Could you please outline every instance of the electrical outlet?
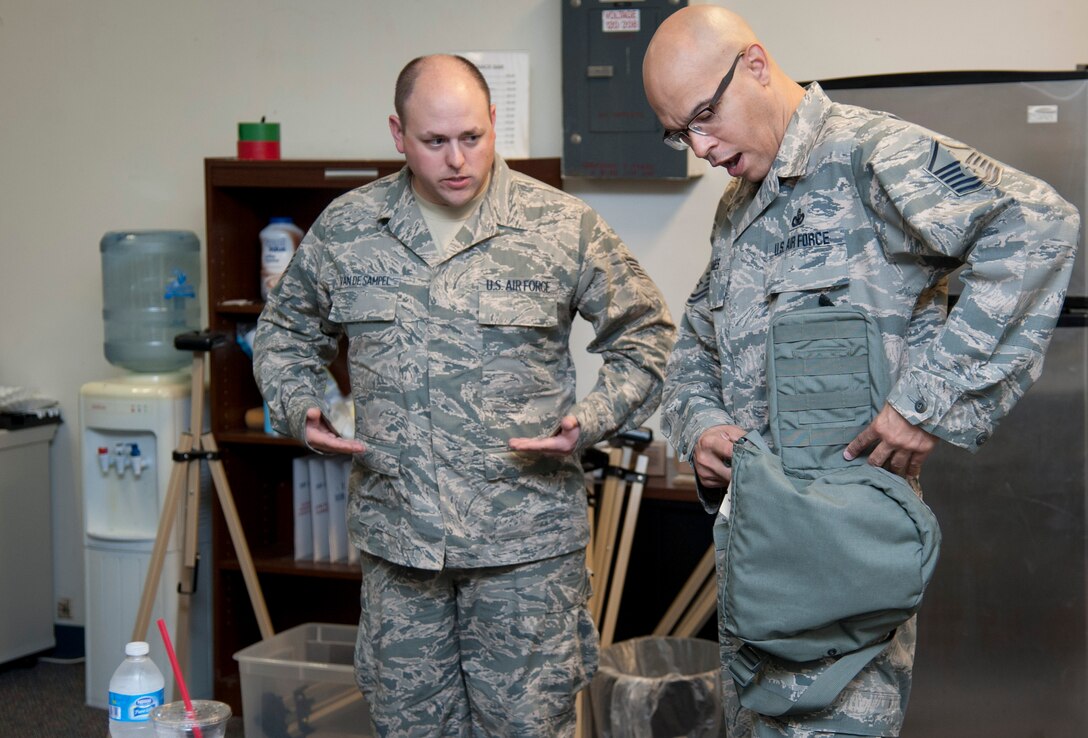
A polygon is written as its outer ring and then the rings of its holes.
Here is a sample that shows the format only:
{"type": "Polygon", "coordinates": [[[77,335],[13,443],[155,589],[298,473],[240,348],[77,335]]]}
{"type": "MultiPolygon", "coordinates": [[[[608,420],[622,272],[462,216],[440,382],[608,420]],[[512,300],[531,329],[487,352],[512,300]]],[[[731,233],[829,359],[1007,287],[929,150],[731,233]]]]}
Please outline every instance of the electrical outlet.
{"type": "Polygon", "coordinates": [[[71,606],[71,602],[69,598],[62,598],[57,601],[57,615],[58,619],[72,619],[71,606]]]}

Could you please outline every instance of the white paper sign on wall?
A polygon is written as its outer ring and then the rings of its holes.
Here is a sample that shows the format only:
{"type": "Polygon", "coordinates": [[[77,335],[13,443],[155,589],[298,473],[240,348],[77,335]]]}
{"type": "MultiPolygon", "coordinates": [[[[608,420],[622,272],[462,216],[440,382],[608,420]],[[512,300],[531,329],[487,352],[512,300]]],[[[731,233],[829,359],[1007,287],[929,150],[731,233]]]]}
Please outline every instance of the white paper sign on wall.
{"type": "Polygon", "coordinates": [[[640,10],[636,9],[614,9],[602,11],[602,32],[609,33],[636,32],[640,31],[640,10]]]}

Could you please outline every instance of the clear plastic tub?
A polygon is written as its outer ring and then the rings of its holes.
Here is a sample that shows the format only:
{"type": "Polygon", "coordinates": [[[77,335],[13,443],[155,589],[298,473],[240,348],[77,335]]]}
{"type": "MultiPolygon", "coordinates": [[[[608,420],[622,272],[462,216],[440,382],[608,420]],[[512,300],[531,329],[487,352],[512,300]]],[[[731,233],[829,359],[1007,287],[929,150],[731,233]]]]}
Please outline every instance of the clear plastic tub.
{"type": "Polygon", "coordinates": [[[285,735],[304,735],[308,738],[346,738],[350,736],[373,737],[369,710],[356,684],[353,665],[356,626],[309,623],[282,632],[237,652],[233,657],[238,661],[241,678],[245,738],[278,738],[285,735]]]}

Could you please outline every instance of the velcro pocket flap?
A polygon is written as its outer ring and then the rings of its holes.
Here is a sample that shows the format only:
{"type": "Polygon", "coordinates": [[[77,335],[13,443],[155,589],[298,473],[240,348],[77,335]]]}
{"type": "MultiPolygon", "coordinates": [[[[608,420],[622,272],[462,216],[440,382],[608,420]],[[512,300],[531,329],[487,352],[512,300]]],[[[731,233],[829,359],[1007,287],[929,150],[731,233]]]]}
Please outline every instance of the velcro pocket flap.
{"type": "Polygon", "coordinates": [[[396,314],[397,296],[395,292],[380,290],[344,290],[334,294],[329,318],[335,323],[374,322],[385,322],[394,321],[396,314]]]}
{"type": "Polygon", "coordinates": [[[479,297],[478,323],[485,325],[540,327],[553,327],[558,324],[557,305],[554,295],[523,292],[493,292],[481,291],[479,297]]]}
{"type": "Polygon", "coordinates": [[[784,257],[774,260],[765,278],[765,295],[770,296],[776,294],[791,292],[810,292],[824,290],[848,284],[850,278],[848,266],[845,260],[847,250],[840,248],[829,248],[791,258],[784,257]]]}

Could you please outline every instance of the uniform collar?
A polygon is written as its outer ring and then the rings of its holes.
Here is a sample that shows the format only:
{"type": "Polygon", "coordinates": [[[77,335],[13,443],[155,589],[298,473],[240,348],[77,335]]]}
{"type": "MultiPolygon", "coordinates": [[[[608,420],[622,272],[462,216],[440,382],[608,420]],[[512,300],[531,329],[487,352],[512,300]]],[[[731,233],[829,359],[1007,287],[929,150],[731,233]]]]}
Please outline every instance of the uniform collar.
{"type": "MultiPolygon", "coordinates": [[[[487,192],[482,203],[449,246],[448,257],[497,234],[502,227],[524,230],[528,224],[516,202],[517,189],[512,172],[502,158],[496,155],[487,192]]],[[[391,233],[431,265],[442,261],[429,235],[429,231],[421,215],[411,183],[411,173],[406,165],[400,171],[389,189],[378,219],[385,222],[391,233]]]]}
{"type": "Polygon", "coordinates": [[[832,103],[817,82],[813,82],[806,88],[806,92],[788,125],[777,155],[768,176],[776,176],[781,179],[801,177],[805,174],[810,154],[830,112],[832,103]]]}
{"type": "Polygon", "coordinates": [[[802,177],[806,172],[810,155],[830,113],[831,101],[823,92],[818,83],[813,82],[808,87],[805,94],[790,120],[775,159],[765,178],[759,184],[743,181],[733,187],[728,188],[722,199],[719,212],[725,211],[736,235],[741,234],[778,195],[782,180],[802,177]]]}
{"type": "Polygon", "coordinates": [[[527,220],[524,216],[519,201],[518,189],[515,183],[515,174],[501,157],[496,155],[492,175],[491,185],[485,204],[490,214],[492,228],[503,227],[525,230],[529,227],[527,220]]]}

